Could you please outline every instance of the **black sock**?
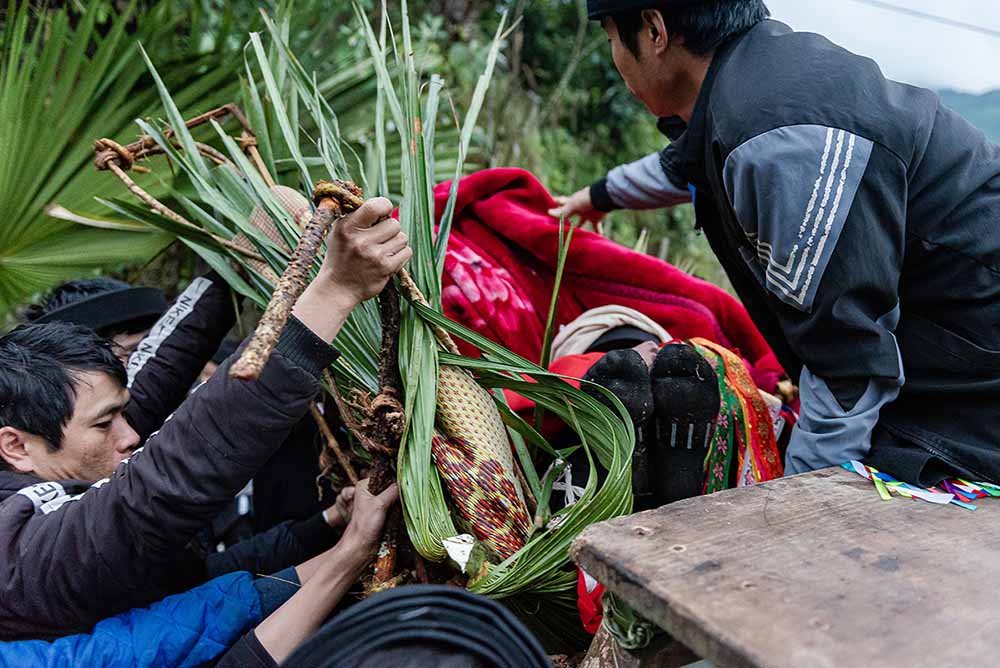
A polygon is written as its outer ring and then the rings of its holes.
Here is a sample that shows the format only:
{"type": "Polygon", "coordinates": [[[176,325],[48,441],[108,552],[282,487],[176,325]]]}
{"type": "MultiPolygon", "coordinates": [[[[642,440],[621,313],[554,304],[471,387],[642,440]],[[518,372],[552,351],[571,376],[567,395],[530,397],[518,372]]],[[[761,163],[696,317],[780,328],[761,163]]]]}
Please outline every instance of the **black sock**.
{"type": "Polygon", "coordinates": [[[664,504],[699,495],[704,485],[704,462],[720,408],[720,399],[717,376],[711,366],[693,347],[686,344],[671,344],[662,348],[656,358],[651,373],[651,378],[655,409],[651,425],[654,436],[647,439],[657,468],[653,485],[659,504],[664,504]]]}
{"type": "MultiPolygon", "coordinates": [[[[647,365],[639,353],[631,349],[609,351],[589,369],[583,379],[603,386],[614,394],[624,405],[632,420],[636,433],[636,443],[632,460],[632,472],[634,507],[637,511],[655,507],[649,480],[650,463],[643,435],[646,431],[645,426],[653,412],[653,399],[647,365]]],[[[611,401],[597,390],[584,385],[582,390],[611,408],[611,401]]]]}

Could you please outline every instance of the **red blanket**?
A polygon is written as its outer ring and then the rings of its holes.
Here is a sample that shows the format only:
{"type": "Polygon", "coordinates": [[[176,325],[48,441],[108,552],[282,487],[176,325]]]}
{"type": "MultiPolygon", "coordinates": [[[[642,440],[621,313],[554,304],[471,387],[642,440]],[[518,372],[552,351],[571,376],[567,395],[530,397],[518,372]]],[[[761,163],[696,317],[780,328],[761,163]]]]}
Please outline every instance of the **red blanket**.
{"type": "MultiPolygon", "coordinates": [[[[443,307],[449,317],[532,361],[538,361],[558,257],[558,224],[545,212],[556,204],[550,194],[532,174],[520,169],[506,168],[480,171],[461,180],[443,280],[443,307]]],[[[747,361],[761,389],[772,391],[782,370],[741,304],[721,289],[689,275],[656,258],[633,251],[592,232],[580,229],[574,232],[566,266],[555,325],[571,322],[585,310],[612,303],[628,306],[648,315],[678,339],[702,337],[738,351],[747,361]]],[[[442,183],[435,191],[438,217],[442,213],[451,183],[442,183]]],[[[477,352],[466,345],[462,351],[473,356],[477,352]]]]}

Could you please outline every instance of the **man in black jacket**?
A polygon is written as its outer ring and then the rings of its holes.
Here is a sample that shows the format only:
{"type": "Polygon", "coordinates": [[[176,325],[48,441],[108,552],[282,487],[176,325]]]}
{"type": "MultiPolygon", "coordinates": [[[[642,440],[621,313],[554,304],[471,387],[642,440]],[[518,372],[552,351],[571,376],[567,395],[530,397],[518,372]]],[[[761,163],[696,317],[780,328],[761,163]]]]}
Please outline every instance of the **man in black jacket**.
{"type": "MultiPolygon", "coordinates": [[[[238,492],[281,444],[295,423],[304,416],[319,389],[319,374],[337,355],[329,345],[355,305],[379,292],[386,282],[412,255],[396,220],[370,225],[392,210],[389,201],[377,198],[335,225],[320,273],[302,295],[276,349],[258,380],[247,382],[229,378],[227,363],[136,450],[140,438],[123,415],[129,400],[121,367],[48,337],[46,353],[32,346],[23,329],[0,340],[0,457],[7,468],[31,482],[0,502],[0,636],[7,638],[54,635],[87,629],[100,619],[160,599],[171,590],[171,561],[179,549],[238,492]],[[50,384],[49,405],[58,421],[39,417],[23,395],[31,379],[50,384]],[[43,379],[28,364],[33,358],[48,369],[43,379]],[[61,366],[62,377],[51,368],[61,366]]],[[[39,334],[56,327],[70,334],[72,325],[40,325],[39,334]]]]}
{"type": "Polygon", "coordinates": [[[588,0],[590,18],[601,20],[612,47],[612,58],[630,89],[660,120],[660,129],[674,141],[665,150],[611,171],[607,177],[566,199],[552,214],[596,219],[615,208],[650,209],[694,200],[698,220],[739,295],[788,372],[799,378],[803,410],[787,450],[786,473],[796,473],[863,457],[914,483],[931,484],[948,475],[1000,481],[1000,236],[1000,149],[942,103],[934,93],[885,79],[874,62],[845,51],[816,34],[798,33],[771,19],[762,0],[588,0]]]}

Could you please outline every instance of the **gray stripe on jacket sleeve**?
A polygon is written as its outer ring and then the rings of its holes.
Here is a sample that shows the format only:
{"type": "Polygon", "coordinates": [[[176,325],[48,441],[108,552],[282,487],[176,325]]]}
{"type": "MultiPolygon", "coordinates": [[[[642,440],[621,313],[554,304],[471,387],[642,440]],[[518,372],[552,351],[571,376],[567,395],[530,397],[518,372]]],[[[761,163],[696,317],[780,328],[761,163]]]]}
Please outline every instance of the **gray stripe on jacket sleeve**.
{"type": "Polygon", "coordinates": [[[690,202],[691,198],[689,191],[673,184],[665,173],[661,165],[659,153],[654,153],[634,162],[616,167],[610,171],[607,177],[607,191],[613,202],[622,209],[642,210],[662,208],[690,202]]]}
{"type": "MultiPolygon", "coordinates": [[[[838,465],[847,461],[864,459],[871,447],[871,437],[882,407],[896,399],[905,381],[902,358],[897,343],[896,351],[900,372],[896,379],[875,378],[870,380],[865,391],[852,408],[845,410],[823,378],[815,375],[806,366],[802,369],[799,386],[802,410],[792,432],[786,454],[785,471],[787,475],[838,465]]],[[[878,320],[878,324],[893,332],[898,324],[900,312],[898,304],[895,309],[878,320]]]]}
{"type": "Polygon", "coordinates": [[[740,225],[757,256],[747,260],[757,262],[766,287],[782,301],[802,311],[810,311],[820,282],[838,241],[866,170],[873,146],[872,141],[843,130],[815,125],[798,125],[778,128],[754,137],[741,145],[728,156],[723,173],[725,186],[740,225]]]}

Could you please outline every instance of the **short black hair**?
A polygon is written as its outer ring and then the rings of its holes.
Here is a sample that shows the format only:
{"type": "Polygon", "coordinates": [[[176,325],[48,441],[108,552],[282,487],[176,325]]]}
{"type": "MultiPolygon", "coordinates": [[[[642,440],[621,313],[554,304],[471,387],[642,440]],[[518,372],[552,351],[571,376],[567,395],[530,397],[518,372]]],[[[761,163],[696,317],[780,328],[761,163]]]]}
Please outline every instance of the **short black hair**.
{"type": "Polygon", "coordinates": [[[127,382],[126,370],[112,349],[112,344],[89,328],[69,323],[56,322],[21,326],[0,338],[0,427],[9,426],[43,437],[54,452],[62,446],[62,429],[73,415],[78,374],[85,372],[102,372],[111,376],[124,387],[127,382]]]}
{"type": "MultiPolygon", "coordinates": [[[[650,7],[662,14],[669,36],[683,39],[684,48],[696,56],[708,55],[724,43],[748,30],[761,21],[769,17],[770,13],[763,0],[709,0],[675,8],[665,2],[660,6],[650,7]]],[[[639,57],[639,44],[638,37],[643,25],[642,11],[629,11],[611,15],[620,39],[634,56],[639,57]]]]}

